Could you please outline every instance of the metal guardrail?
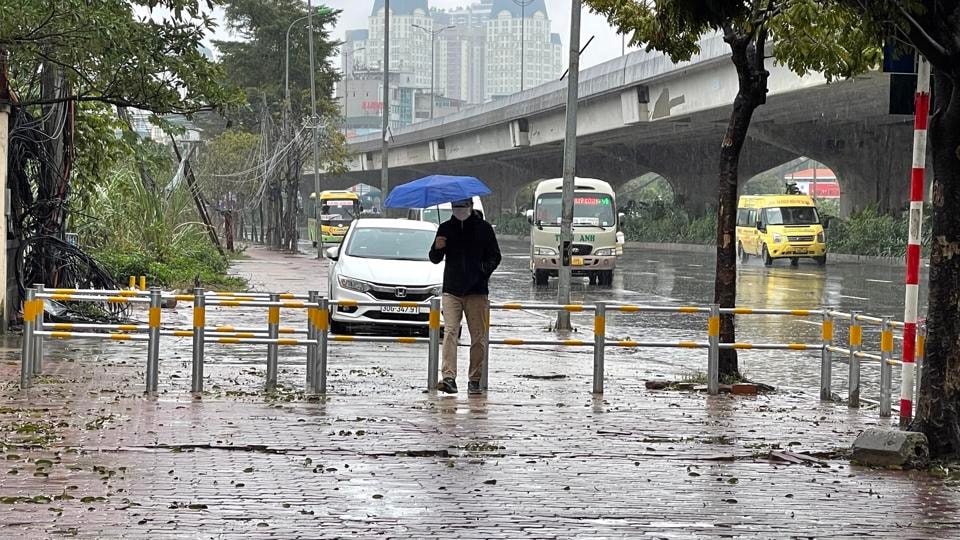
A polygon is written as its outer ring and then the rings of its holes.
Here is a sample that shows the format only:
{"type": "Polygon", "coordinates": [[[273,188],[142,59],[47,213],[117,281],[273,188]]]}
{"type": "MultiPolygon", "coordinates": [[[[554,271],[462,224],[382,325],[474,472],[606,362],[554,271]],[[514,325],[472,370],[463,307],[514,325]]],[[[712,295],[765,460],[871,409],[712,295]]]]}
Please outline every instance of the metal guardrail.
{"type": "MultiPolygon", "coordinates": [[[[307,346],[306,385],[309,393],[326,394],[327,362],[330,343],[371,343],[424,344],[428,345],[427,390],[437,390],[441,341],[440,298],[433,298],[428,302],[332,301],[311,290],[306,296],[289,293],[218,293],[195,288],[193,295],[165,294],[156,287],[148,291],[56,289],[46,290],[40,285],[26,291],[20,386],[27,389],[42,370],[44,339],[86,339],[148,342],[146,392],[158,391],[160,337],[190,337],[193,341],[191,391],[203,392],[205,344],[244,344],[267,345],[266,390],[275,390],[278,380],[278,346],[307,346]],[[330,335],[330,310],[337,306],[366,307],[396,306],[429,309],[428,338],[330,335]],[[149,324],[102,324],[44,323],[43,300],[148,304],[149,324]],[[207,306],[267,308],[267,327],[206,326],[207,306]],[[162,328],[160,306],[169,297],[193,303],[192,327],[162,328]],[[307,329],[280,327],[280,309],[306,309],[307,329]]],[[[656,306],[598,303],[589,305],[503,303],[490,305],[491,311],[528,310],[593,314],[593,339],[490,339],[490,312],[484,322],[487,355],[491,345],[512,346],[552,346],[593,349],[593,393],[601,394],[604,390],[605,351],[609,348],[660,348],[707,349],[708,393],[719,393],[719,350],[752,350],[821,351],[820,399],[832,400],[832,371],[834,363],[848,364],[848,403],[853,409],[860,406],[861,365],[863,361],[880,364],[880,416],[892,415],[892,366],[901,364],[893,358],[893,328],[903,329],[903,323],[884,318],[830,310],[799,310],[707,307],[701,306],[656,306]],[[720,315],[820,317],[821,343],[721,343],[719,337],[720,315]],[[606,338],[607,314],[624,314],[658,313],[698,316],[706,315],[707,341],[641,341],[606,338]],[[863,324],[880,326],[880,355],[863,351],[862,332],[863,324]],[[834,325],[837,320],[849,321],[849,347],[834,344],[834,325]]],[[[917,340],[918,374],[924,349],[925,331],[921,328],[917,340]]],[[[484,363],[480,386],[487,389],[489,361],[484,363]]],[[[910,393],[919,391],[920,376],[910,393]]]]}

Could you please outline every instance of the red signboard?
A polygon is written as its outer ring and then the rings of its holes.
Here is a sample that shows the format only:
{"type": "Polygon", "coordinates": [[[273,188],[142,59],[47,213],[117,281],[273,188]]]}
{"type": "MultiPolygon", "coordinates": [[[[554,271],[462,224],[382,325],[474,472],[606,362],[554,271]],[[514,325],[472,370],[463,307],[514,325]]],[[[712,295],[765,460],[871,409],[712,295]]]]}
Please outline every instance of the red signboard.
{"type": "Polygon", "coordinates": [[[379,101],[363,101],[361,104],[362,109],[366,111],[381,111],[383,108],[383,103],[379,101]]]}

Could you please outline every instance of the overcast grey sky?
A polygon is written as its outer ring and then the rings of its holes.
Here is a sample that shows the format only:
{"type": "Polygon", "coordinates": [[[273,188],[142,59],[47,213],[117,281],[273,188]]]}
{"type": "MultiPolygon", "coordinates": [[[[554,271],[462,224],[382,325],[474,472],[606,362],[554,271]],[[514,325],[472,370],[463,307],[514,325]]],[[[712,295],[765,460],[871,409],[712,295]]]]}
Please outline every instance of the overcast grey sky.
{"type": "MultiPolygon", "coordinates": [[[[584,6],[581,21],[581,48],[591,36],[595,36],[593,41],[581,56],[581,68],[590,67],[621,55],[621,38],[609,24],[605,17],[592,14],[584,6]]],[[[324,0],[323,4],[342,11],[334,36],[342,40],[347,29],[367,28],[373,0],[324,0]]],[[[564,45],[564,67],[567,63],[567,49],[569,45],[571,4],[570,0],[545,0],[553,32],[560,34],[564,45]]],[[[476,3],[480,0],[428,0],[430,6],[443,9],[448,9],[476,3]]],[[[216,37],[222,39],[226,35],[219,31],[216,37]]]]}

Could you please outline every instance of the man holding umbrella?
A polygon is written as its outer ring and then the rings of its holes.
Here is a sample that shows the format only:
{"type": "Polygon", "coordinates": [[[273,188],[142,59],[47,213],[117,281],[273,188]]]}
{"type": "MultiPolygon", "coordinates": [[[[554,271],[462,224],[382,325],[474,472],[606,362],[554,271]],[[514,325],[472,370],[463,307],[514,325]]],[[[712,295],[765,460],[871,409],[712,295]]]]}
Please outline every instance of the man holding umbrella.
{"type": "Polygon", "coordinates": [[[480,383],[487,344],[485,320],[489,311],[488,288],[489,279],[501,261],[501,255],[493,228],[473,210],[472,197],[452,202],[452,217],[440,225],[429,257],[434,264],[438,264],[445,259],[442,305],[445,329],[442,351],[442,379],[438,385],[438,390],[449,393],[456,393],[458,335],[462,319],[465,313],[471,341],[469,358],[468,391],[471,395],[482,393],[480,383]]]}

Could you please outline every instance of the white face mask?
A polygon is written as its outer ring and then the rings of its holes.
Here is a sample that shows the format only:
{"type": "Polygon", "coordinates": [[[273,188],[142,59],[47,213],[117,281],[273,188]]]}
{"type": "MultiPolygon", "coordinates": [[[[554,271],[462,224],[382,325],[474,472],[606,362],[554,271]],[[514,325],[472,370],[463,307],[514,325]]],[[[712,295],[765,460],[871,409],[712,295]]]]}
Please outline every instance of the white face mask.
{"type": "Polygon", "coordinates": [[[472,209],[468,207],[454,207],[452,210],[453,216],[460,221],[464,221],[469,218],[472,212],[472,209]]]}

